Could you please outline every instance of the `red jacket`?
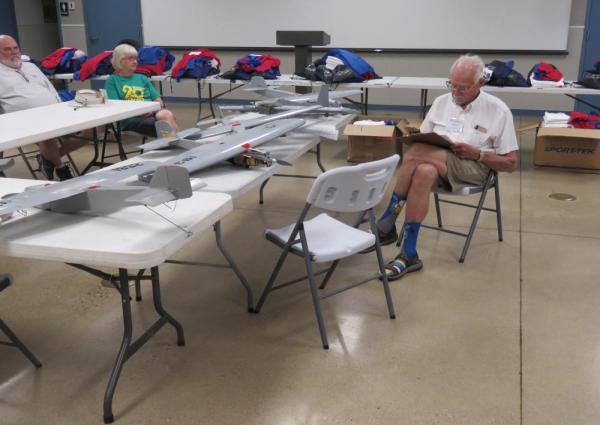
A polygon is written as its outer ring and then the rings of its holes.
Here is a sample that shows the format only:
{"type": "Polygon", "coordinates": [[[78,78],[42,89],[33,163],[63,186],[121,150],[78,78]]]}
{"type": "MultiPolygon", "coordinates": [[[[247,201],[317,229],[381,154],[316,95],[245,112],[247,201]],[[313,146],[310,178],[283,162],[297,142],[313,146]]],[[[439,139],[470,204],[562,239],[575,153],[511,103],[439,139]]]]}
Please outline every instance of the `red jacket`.
{"type": "Polygon", "coordinates": [[[189,61],[196,57],[199,57],[213,59],[218,63],[218,67],[220,67],[221,63],[218,57],[209,49],[199,49],[187,52],[186,52],[178,63],[176,64],[171,73],[172,78],[177,78],[181,69],[184,69],[189,61]]]}
{"type": "Polygon", "coordinates": [[[91,76],[94,76],[96,73],[96,71],[101,62],[108,60],[112,57],[112,51],[105,51],[89,59],[83,64],[79,73],[79,80],[84,81],[91,76]]]}
{"type": "Polygon", "coordinates": [[[50,54],[44,57],[40,62],[41,66],[48,69],[55,68],[59,65],[64,54],[70,51],[77,50],[74,48],[64,47],[56,50],[50,54]]]}

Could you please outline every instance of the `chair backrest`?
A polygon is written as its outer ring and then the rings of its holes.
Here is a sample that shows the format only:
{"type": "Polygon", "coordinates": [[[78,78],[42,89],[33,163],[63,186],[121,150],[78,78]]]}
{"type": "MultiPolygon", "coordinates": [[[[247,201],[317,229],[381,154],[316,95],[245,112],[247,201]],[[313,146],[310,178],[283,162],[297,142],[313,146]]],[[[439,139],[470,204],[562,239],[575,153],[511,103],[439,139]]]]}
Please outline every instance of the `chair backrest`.
{"type": "Polygon", "coordinates": [[[0,292],[1,292],[9,286],[12,282],[12,275],[8,274],[0,274],[0,292]]]}
{"type": "Polygon", "coordinates": [[[320,208],[340,212],[357,212],[366,210],[378,204],[384,195],[392,177],[399,160],[398,154],[380,160],[364,163],[358,165],[341,167],[327,171],[319,176],[314,183],[307,198],[307,202],[320,208]]]}

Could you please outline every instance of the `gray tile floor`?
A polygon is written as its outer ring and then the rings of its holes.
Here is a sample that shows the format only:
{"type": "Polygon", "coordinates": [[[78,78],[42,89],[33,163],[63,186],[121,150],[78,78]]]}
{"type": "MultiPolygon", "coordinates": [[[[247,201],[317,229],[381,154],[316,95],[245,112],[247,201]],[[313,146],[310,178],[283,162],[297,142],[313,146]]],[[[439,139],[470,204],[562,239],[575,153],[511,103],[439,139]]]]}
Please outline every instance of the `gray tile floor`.
{"type": "MultiPolygon", "coordinates": [[[[164,304],[185,327],[187,346],[177,348],[173,330],[163,329],[126,364],[113,404],[117,424],[316,424],[515,425],[596,424],[600,415],[600,320],[598,275],[600,271],[600,175],[539,168],[532,166],[533,130],[519,133],[522,151],[519,171],[500,175],[505,240],[498,243],[493,215],[483,215],[465,264],[457,263],[463,239],[423,229],[418,248],[426,267],[391,285],[398,319],[389,320],[381,287],[373,283],[323,302],[331,350],[322,351],[307,287],[303,284],[272,294],[259,316],[246,313],[244,294],[234,275],[227,270],[165,265],[161,267],[164,304]],[[547,197],[552,192],[572,193],[578,200],[560,203],[547,197]]],[[[14,273],[16,284],[0,296],[0,314],[45,364],[37,371],[16,350],[0,346],[0,424],[102,424],[102,399],[121,334],[121,310],[117,292],[101,286],[98,279],[58,263],[0,258],[0,270],[14,273]]],[[[263,229],[294,222],[312,181],[277,178],[267,185],[265,205],[259,205],[256,190],[235,201],[235,211],[223,221],[224,239],[257,293],[261,292],[279,251],[262,237],[263,229]]],[[[192,241],[177,259],[221,260],[209,232],[192,241]]],[[[372,256],[361,256],[348,261],[332,283],[375,270],[372,256]]],[[[148,285],[143,286],[144,301],[133,306],[138,331],[155,320],[148,285]]],[[[328,168],[345,165],[345,142],[323,142],[324,162],[328,168]]],[[[464,208],[445,207],[445,223],[463,229],[469,220],[464,208]]],[[[192,105],[172,105],[183,126],[193,124],[197,110],[192,105]]],[[[317,173],[317,166],[308,154],[293,167],[295,172],[317,173]]],[[[301,273],[302,261],[294,257],[284,272],[289,277],[301,273]]],[[[535,122],[534,118],[516,118],[519,129],[535,122]]],[[[28,177],[21,164],[9,175],[28,177]]],[[[79,163],[84,163],[90,152],[78,152],[79,163]]],[[[395,255],[395,247],[385,247],[386,257],[395,255]]]]}

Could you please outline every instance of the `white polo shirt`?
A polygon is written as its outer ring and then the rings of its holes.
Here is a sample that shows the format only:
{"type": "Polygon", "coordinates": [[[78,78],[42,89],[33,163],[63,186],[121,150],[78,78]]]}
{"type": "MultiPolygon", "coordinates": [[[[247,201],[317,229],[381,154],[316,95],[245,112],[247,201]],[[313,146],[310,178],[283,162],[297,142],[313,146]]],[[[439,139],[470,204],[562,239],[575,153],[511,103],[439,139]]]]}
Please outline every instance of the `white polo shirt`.
{"type": "Polygon", "coordinates": [[[53,86],[44,74],[40,71],[38,67],[32,63],[23,61],[21,69],[15,69],[0,63],[0,113],[7,113],[61,102],[58,94],[53,86]]]}
{"type": "Polygon", "coordinates": [[[467,143],[485,151],[500,155],[519,150],[511,111],[503,101],[496,97],[482,91],[474,101],[467,105],[465,109],[454,103],[450,92],[435,99],[420,129],[423,133],[432,132],[448,136],[452,141],[467,143]]]}

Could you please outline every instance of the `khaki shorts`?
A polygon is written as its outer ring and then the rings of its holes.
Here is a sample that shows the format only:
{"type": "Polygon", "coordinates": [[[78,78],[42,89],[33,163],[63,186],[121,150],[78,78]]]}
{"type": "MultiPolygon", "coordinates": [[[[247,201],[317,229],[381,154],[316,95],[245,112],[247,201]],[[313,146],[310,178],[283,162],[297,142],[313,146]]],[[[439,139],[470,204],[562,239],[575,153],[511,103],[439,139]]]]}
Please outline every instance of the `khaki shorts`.
{"type": "Polygon", "coordinates": [[[441,179],[440,186],[456,191],[468,185],[477,185],[485,181],[490,169],[485,165],[477,161],[471,160],[465,160],[458,158],[452,151],[447,151],[446,162],[448,171],[448,175],[446,179],[441,179]]]}

